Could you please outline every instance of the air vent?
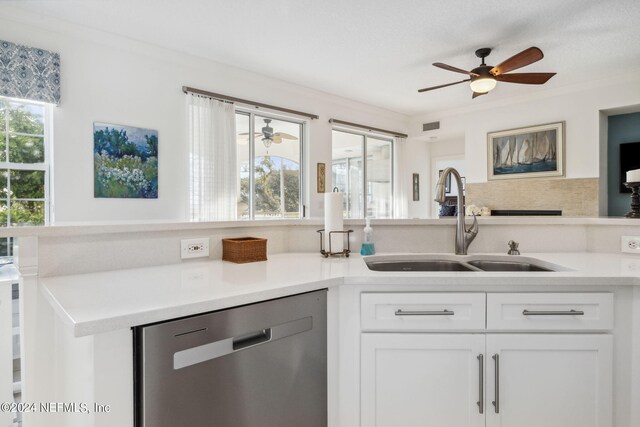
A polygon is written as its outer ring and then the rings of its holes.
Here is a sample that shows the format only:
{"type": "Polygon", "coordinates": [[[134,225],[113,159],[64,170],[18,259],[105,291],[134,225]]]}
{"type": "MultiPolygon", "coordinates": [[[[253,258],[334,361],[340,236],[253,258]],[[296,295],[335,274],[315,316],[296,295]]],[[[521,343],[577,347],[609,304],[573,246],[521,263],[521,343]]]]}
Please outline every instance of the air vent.
{"type": "Polygon", "coordinates": [[[440,128],[440,122],[438,121],[435,122],[425,123],[422,125],[422,131],[424,132],[434,130],[436,130],[440,128]]]}

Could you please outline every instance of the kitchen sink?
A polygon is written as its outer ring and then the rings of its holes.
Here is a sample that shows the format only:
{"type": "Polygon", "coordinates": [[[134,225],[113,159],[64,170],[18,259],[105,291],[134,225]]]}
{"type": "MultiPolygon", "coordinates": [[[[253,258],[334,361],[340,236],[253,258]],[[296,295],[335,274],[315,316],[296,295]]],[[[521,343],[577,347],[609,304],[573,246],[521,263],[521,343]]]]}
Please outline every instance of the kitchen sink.
{"type": "Polygon", "coordinates": [[[396,261],[377,261],[367,262],[367,265],[370,270],[377,271],[474,271],[474,269],[460,262],[447,260],[400,260],[396,261]]]}
{"type": "Polygon", "coordinates": [[[483,271],[525,271],[529,272],[538,271],[555,271],[553,270],[530,262],[512,261],[482,260],[469,260],[468,264],[478,268],[483,271]]]}
{"type": "Polygon", "coordinates": [[[542,272],[565,271],[570,270],[565,267],[529,257],[492,255],[469,255],[465,256],[441,254],[410,254],[405,255],[393,255],[371,256],[363,258],[369,270],[385,272],[441,272],[445,271],[452,272],[542,272]]]}

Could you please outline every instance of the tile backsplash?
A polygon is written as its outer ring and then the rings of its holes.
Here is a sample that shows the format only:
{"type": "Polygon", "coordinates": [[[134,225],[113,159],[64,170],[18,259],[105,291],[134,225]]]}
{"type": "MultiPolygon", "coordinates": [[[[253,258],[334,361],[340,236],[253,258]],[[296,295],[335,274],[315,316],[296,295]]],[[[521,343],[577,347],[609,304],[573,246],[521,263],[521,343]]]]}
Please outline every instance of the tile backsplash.
{"type": "Polygon", "coordinates": [[[466,203],[478,206],[486,206],[491,209],[504,210],[561,210],[563,216],[580,217],[597,217],[599,206],[599,178],[591,178],[569,179],[563,178],[515,179],[491,181],[484,183],[471,183],[466,185],[466,203]]]}

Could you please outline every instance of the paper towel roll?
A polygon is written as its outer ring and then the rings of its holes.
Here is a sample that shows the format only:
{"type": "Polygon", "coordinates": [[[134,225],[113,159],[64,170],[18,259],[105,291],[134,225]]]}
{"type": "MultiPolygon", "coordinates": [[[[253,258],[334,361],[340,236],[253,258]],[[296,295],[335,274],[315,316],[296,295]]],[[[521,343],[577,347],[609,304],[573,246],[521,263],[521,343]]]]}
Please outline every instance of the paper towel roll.
{"type": "MultiPolygon", "coordinates": [[[[329,252],[329,233],[332,231],[343,231],[343,192],[331,192],[329,193],[325,193],[325,234],[324,249],[329,252]]],[[[331,252],[341,252],[344,248],[344,234],[333,234],[331,237],[331,252]]]]}

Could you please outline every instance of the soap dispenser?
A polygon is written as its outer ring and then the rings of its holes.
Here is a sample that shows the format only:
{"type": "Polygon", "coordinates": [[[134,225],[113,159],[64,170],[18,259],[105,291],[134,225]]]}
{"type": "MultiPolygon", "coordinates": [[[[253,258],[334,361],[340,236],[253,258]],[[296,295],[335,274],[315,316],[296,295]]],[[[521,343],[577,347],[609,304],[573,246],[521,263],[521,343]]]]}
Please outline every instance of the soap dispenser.
{"type": "Polygon", "coordinates": [[[375,247],[373,241],[373,232],[372,228],[370,224],[370,218],[365,219],[366,224],[364,230],[364,234],[363,241],[361,249],[361,255],[365,256],[368,255],[375,255],[375,247]]]}

